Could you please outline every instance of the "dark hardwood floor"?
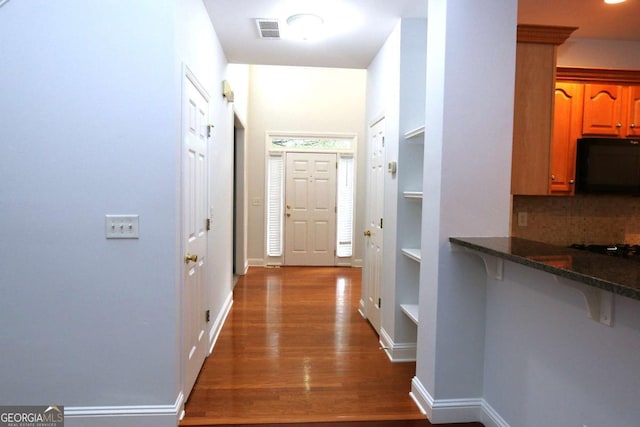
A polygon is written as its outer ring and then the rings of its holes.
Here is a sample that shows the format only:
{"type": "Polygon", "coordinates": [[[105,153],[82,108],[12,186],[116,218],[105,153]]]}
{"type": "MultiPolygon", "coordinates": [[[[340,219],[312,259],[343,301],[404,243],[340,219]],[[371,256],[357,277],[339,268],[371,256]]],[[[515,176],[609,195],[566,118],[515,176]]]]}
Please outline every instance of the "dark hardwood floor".
{"type": "MultiPolygon", "coordinates": [[[[207,359],[185,408],[186,415],[180,426],[242,426],[369,427],[414,427],[431,425],[409,396],[411,380],[415,372],[415,363],[391,363],[379,346],[376,333],[357,311],[360,297],[361,268],[284,267],[280,268],[252,268],[247,275],[240,278],[234,292],[234,304],[213,352],[207,359]]],[[[482,426],[478,422],[464,426],[482,426]]]]}

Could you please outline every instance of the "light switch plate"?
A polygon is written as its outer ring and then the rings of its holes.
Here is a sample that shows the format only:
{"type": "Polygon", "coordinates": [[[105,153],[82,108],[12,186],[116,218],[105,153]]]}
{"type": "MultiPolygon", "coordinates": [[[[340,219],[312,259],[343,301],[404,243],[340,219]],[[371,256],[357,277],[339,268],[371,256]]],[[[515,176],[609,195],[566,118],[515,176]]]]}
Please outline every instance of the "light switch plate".
{"type": "Polygon", "coordinates": [[[105,234],[107,239],[139,239],[139,215],[105,215],[105,234]]]}

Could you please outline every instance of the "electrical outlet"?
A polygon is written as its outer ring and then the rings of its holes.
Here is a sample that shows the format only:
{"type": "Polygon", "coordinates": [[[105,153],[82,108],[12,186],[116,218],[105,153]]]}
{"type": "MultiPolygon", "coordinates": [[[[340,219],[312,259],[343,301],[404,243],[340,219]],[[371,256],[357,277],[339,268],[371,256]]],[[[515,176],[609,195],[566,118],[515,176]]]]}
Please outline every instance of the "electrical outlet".
{"type": "Polygon", "coordinates": [[[518,212],[517,221],[518,226],[521,227],[527,227],[528,223],[528,213],[526,212],[518,212]]]}
{"type": "Polygon", "coordinates": [[[139,215],[105,215],[105,234],[107,239],[139,239],[139,215]]]}

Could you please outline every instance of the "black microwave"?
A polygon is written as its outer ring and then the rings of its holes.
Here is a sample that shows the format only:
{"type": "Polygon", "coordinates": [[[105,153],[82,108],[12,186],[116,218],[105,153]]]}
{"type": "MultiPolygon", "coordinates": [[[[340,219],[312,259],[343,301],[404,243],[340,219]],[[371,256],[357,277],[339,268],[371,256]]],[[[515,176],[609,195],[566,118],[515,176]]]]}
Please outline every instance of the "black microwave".
{"type": "Polygon", "coordinates": [[[576,193],[631,194],[640,195],[640,138],[635,139],[607,138],[579,138],[577,142],[576,173],[576,193]]]}

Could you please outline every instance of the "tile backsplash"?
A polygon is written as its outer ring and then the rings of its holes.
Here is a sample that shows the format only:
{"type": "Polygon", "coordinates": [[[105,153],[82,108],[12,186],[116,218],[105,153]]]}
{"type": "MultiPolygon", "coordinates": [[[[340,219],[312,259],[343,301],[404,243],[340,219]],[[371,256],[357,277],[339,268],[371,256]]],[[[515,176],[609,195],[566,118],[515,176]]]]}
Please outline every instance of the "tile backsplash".
{"type": "Polygon", "coordinates": [[[593,244],[625,243],[630,244],[640,244],[640,197],[628,196],[613,196],[580,195],[572,197],[513,196],[512,215],[512,236],[564,246],[574,243],[593,244]],[[527,226],[518,226],[518,216],[519,212],[526,212],[527,226]]]}

